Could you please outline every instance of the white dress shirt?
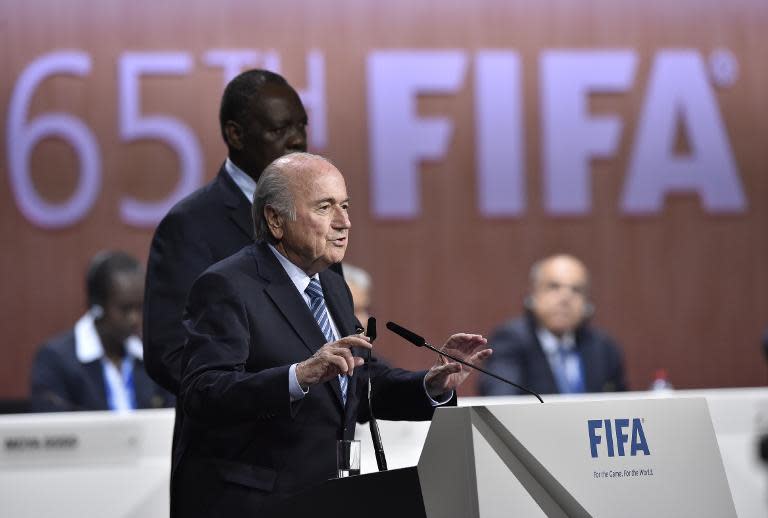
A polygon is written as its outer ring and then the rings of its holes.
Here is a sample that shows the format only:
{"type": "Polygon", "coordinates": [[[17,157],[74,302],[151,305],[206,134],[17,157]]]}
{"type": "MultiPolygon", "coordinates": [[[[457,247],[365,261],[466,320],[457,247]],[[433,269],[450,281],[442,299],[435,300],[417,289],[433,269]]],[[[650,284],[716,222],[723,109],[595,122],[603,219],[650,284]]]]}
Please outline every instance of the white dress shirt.
{"type": "Polygon", "coordinates": [[[238,167],[228,158],[227,158],[224,165],[226,171],[250,203],[253,202],[256,186],[256,181],[238,167]]]}
{"type": "Polygon", "coordinates": [[[135,390],[133,380],[134,361],[143,359],[143,349],[141,340],[136,336],[131,336],[124,342],[125,355],[122,361],[120,370],[106,357],[101,340],[95,327],[94,319],[90,313],[85,313],[74,326],[76,358],[82,363],[89,363],[100,359],[106,387],[109,408],[118,411],[126,411],[135,409],[135,390]]]}
{"type": "Polygon", "coordinates": [[[571,352],[576,347],[575,337],[573,333],[566,333],[560,339],[544,327],[537,329],[537,336],[549,362],[552,372],[556,373],[560,371],[559,361],[564,362],[564,374],[569,381],[581,378],[582,374],[578,355],[570,354],[563,355],[561,361],[560,348],[565,352],[571,352]]]}

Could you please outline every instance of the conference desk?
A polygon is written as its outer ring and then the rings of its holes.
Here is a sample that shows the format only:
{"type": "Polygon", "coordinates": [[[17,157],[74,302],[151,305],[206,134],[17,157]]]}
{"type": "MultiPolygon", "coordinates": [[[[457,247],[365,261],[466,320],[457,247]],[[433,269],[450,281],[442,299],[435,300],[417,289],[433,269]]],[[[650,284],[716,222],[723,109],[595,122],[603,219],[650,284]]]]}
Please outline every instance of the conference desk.
{"type": "MultiPolygon", "coordinates": [[[[768,388],[685,390],[661,392],[632,392],[609,394],[605,393],[584,395],[543,395],[544,402],[612,400],[631,399],[641,397],[702,397],[706,398],[737,513],[740,518],[765,518],[768,514],[768,464],[763,464],[758,457],[758,441],[763,434],[768,434],[768,388]]],[[[429,428],[429,423],[378,421],[389,469],[412,466],[417,463],[429,428]]],[[[532,396],[509,396],[505,397],[476,397],[459,399],[459,406],[466,406],[538,403],[532,396]]],[[[368,473],[376,471],[377,467],[367,425],[359,425],[355,437],[363,441],[361,472],[368,473]]]]}
{"type": "MultiPolygon", "coordinates": [[[[173,410],[147,410],[123,414],[88,412],[65,414],[36,414],[0,416],[0,516],[11,518],[78,517],[140,518],[168,517],[168,484],[173,418],[173,410]]],[[[662,394],[650,393],[603,394],[583,396],[546,396],[545,401],[576,401],[649,397],[706,397],[738,516],[742,518],[763,518],[768,515],[768,469],[757,459],[757,439],[768,430],[768,388],[677,391],[662,394]]],[[[430,423],[379,421],[389,468],[412,466],[417,463],[430,423]]],[[[363,442],[362,471],[375,472],[376,466],[367,425],[358,427],[357,435],[363,442]]],[[[498,398],[461,398],[461,406],[533,403],[530,397],[502,397],[498,398]]]]}

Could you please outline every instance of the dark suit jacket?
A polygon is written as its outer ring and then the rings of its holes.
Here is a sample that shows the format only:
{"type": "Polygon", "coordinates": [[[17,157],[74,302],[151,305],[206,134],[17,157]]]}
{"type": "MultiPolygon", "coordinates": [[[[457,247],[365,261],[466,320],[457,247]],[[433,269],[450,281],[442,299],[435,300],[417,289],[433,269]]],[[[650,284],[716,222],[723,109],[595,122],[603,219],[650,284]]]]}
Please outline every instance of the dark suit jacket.
{"type": "MultiPolygon", "coordinates": [[[[74,330],[70,331],[53,339],[41,347],[36,356],[31,373],[31,410],[37,412],[108,410],[106,387],[100,359],[81,364],[76,355],[74,330]]],[[[137,408],[156,408],[173,406],[174,398],[150,379],[145,371],[143,362],[135,359],[133,374],[137,408]]]]}
{"type": "Polygon", "coordinates": [[[182,318],[188,294],[194,280],[210,265],[233,254],[253,241],[253,228],[249,202],[222,166],[215,179],[174,206],[158,225],[151,245],[147,267],[144,307],[143,330],[144,356],[149,376],[175,395],[178,391],[181,367],[181,354],[186,338],[182,318]]]}
{"type": "MultiPolygon", "coordinates": [[[[486,362],[486,369],[540,394],[549,394],[558,393],[557,385],[551,368],[536,334],[536,324],[532,315],[528,315],[509,321],[494,331],[488,343],[493,349],[493,354],[486,362]]],[[[576,348],[581,357],[587,392],[610,392],[627,390],[624,376],[623,357],[621,350],[609,336],[585,324],[575,332],[576,348]]],[[[521,394],[522,392],[502,382],[486,376],[480,379],[479,390],[481,395],[498,395],[521,394]]]]}
{"type": "MultiPolygon", "coordinates": [[[[222,165],[216,177],[209,183],[194,192],[174,206],[158,225],[151,244],[147,266],[144,306],[143,331],[144,357],[147,371],[152,379],[174,394],[179,392],[182,353],[187,336],[182,321],[187,298],[194,280],[210,266],[253,243],[253,225],[251,213],[251,201],[246,198],[222,165]]],[[[174,427],[173,448],[175,452],[184,414],[177,408],[174,427]]],[[[341,265],[333,265],[340,272],[341,265]]],[[[178,456],[174,452],[174,461],[178,456]]]]}
{"type": "MultiPolygon", "coordinates": [[[[355,421],[365,416],[366,368],[358,368],[349,382],[346,407],[342,403],[338,379],[311,387],[306,397],[294,403],[290,403],[288,378],[290,365],[305,360],[325,343],[325,339],[302,296],[266,244],[253,244],[207,270],[195,283],[190,294],[187,325],[189,336],[184,355],[180,400],[185,416],[177,449],[178,459],[171,492],[172,508],[177,516],[251,516],[271,496],[284,496],[335,476],[335,440],[354,437],[355,421]]],[[[432,417],[433,409],[423,389],[424,372],[413,373],[376,364],[371,369],[375,415],[384,419],[426,420],[432,417]]],[[[342,335],[354,334],[356,323],[350,293],[341,275],[328,269],[320,274],[326,303],[342,335]]],[[[338,510],[345,513],[342,501],[338,510]]]]}

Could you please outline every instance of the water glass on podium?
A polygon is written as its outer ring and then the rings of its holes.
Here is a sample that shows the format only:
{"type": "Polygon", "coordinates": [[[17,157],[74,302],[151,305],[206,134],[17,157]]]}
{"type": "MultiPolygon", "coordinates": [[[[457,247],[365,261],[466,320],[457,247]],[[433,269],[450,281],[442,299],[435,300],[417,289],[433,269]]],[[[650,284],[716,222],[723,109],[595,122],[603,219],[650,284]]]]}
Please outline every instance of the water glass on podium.
{"type": "Polygon", "coordinates": [[[360,474],[361,452],[361,444],[359,440],[337,440],[337,470],[338,478],[343,478],[360,474]]]}

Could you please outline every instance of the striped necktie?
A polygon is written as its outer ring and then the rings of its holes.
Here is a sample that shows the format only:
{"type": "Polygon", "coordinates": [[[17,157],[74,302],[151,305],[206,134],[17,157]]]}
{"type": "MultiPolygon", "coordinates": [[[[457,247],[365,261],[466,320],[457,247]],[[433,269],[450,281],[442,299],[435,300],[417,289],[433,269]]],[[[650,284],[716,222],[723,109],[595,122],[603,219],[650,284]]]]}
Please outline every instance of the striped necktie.
{"type": "MultiPolygon", "coordinates": [[[[328,342],[333,342],[335,339],[331,325],[321,286],[318,279],[312,278],[305,291],[310,299],[310,309],[323,334],[328,342]]],[[[348,377],[345,375],[339,375],[339,380],[343,402],[346,404],[348,377]]]]}
{"type": "Polygon", "coordinates": [[[558,366],[555,373],[561,393],[569,394],[584,393],[585,389],[584,380],[580,356],[573,347],[566,347],[565,344],[558,342],[556,357],[556,362],[558,366]]]}

